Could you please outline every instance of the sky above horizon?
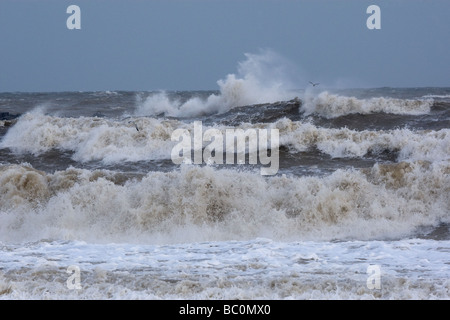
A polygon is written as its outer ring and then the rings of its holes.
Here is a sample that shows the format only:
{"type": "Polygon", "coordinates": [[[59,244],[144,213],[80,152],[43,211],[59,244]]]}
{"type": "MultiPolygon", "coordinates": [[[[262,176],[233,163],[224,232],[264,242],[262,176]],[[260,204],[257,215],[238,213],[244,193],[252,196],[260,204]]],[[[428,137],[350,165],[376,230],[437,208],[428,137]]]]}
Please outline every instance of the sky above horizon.
{"type": "Polygon", "coordinates": [[[450,1],[440,0],[427,1],[421,0],[374,1],[357,0],[345,1],[321,0],[315,1],[283,0],[76,0],[0,0],[0,92],[96,91],[105,90],[218,90],[217,81],[233,73],[238,74],[239,63],[246,59],[245,54],[262,54],[268,50],[275,53],[278,58],[270,62],[270,68],[287,70],[290,85],[297,89],[306,87],[309,81],[319,82],[325,86],[340,88],[371,87],[450,87],[450,1]],[[365,10],[372,4],[380,6],[381,29],[370,30],[365,23],[370,16],[365,10]],[[81,11],[81,29],[68,30],[66,22],[71,15],[65,11],[71,5],[78,5],[81,11]]]}

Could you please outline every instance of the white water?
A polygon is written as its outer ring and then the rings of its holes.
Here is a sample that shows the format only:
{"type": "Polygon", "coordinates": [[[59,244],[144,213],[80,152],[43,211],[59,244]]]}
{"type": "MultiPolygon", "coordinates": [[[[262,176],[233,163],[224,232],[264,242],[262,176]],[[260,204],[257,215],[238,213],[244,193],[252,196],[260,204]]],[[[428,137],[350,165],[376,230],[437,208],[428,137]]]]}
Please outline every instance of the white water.
{"type": "Polygon", "coordinates": [[[368,241],[332,242],[278,242],[262,238],[246,241],[201,242],[169,245],[93,244],[75,241],[65,242],[44,242],[30,243],[24,246],[2,245],[2,269],[0,273],[0,299],[448,299],[450,290],[449,271],[450,242],[414,239],[389,242],[368,241]],[[73,272],[66,273],[70,265],[79,268],[79,290],[66,283],[73,272]],[[380,272],[378,280],[369,279],[368,266],[376,266],[380,272]],[[370,285],[379,281],[380,287],[370,285]]]}
{"type": "Polygon", "coordinates": [[[449,163],[406,162],[392,165],[375,165],[372,169],[356,170],[338,170],[329,176],[319,177],[298,177],[278,176],[267,179],[254,172],[184,166],[178,172],[151,172],[141,179],[124,182],[122,173],[71,169],[48,174],[18,164],[0,168],[0,241],[7,242],[38,241],[44,239],[82,240],[95,243],[116,242],[158,244],[185,242],[242,240],[265,237],[278,241],[321,240],[383,240],[414,236],[419,228],[437,226],[441,223],[450,223],[448,193],[450,189],[449,163]]]}
{"type": "Polygon", "coordinates": [[[410,99],[400,99],[380,97],[381,98],[360,99],[332,94],[326,91],[316,95],[310,91],[306,91],[303,100],[302,110],[304,110],[306,115],[315,114],[328,118],[333,118],[354,113],[365,114],[384,112],[384,113],[408,115],[417,115],[429,113],[430,109],[433,104],[433,99],[426,98],[414,100],[410,99]]]}
{"type": "MultiPolygon", "coordinates": [[[[145,160],[170,159],[172,149],[177,142],[171,141],[171,136],[174,130],[181,128],[187,129],[193,132],[193,125],[174,120],[163,120],[151,118],[131,118],[124,120],[103,119],[86,117],[72,118],[63,118],[42,114],[39,110],[23,115],[14,126],[10,128],[0,144],[0,148],[8,148],[19,153],[31,153],[37,155],[55,148],[60,150],[73,151],[72,159],[82,162],[100,160],[106,164],[145,160]],[[133,121],[140,127],[138,132],[133,124],[128,121],[133,121]]],[[[404,129],[377,131],[366,130],[358,131],[345,128],[331,129],[318,127],[308,122],[282,119],[270,124],[242,124],[235,128],[277,128],[280,133],[280,144],[290,147],[298,151],[304,151],[314,147],[333,157],[363,157],[367,152],[376,153],[385,151],[398,152],[399,160],[427,160],[431,161],[448,160],[450,153],[450,129],[443,129],[436,131],[423,131],[404,129]]],[[[214,129],[225,131],[226,126],[215,126],[214,129]]],[[[204,131],[213,127],[203,126],[204,131]]]]}

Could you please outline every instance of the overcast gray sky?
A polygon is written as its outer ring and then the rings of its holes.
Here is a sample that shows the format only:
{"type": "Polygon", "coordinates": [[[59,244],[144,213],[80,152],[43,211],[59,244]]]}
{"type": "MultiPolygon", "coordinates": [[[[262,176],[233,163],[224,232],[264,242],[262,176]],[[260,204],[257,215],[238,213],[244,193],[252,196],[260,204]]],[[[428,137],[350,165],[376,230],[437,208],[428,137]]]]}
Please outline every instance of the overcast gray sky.
{"type": "Polygon", "coordinates": [[[305,79],[341,87],[384,87],[450,86],[450,0],[438,0],[340,1],[332,0],[178,0],[102,0],[0,0],[0,91],[85,91],[108,90],[203,90],[218,89],[217,80],[225,78],[227,74],[236,73],[238,62],[245,60],[244,53],[258,53],[261,48],[269,48],[291,62],[291,72],[297,74],[298,88],[306,87],[305,79]],[[366,25],[367,7],[373,3],[381,8],[381,30],[369,30],[366,25]],[[70,30],[66,27],[67,7],[73,4],[81,8],[81,30],[70,30]]]}

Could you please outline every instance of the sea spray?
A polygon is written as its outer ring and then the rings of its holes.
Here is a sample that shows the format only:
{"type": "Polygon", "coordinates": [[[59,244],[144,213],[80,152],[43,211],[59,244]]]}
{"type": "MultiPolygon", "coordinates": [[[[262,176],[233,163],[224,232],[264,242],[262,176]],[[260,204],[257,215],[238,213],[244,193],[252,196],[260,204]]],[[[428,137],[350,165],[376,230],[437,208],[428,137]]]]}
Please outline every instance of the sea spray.
{"type": "Polygon", "coordinates": [[[290,63],[283,57],[271,50],[263,50],[258,54],[245,54],[246,60],[238,64],[238,74],[228,74],[225,78],[217,82],[220,92],[219,94],[212,94],[205,99],[194,97],[186,101],[171,99],[167,93],[163,91],[152,94],[138,105],[133,115],[136,116],[154,116],[159,114],[163,114],[167,116],[188,117],[198,116],[209,114],[222,113],[236,107],[261,103],[267,103],[284,100],[289,100],[295,97],[293,80],[288,75],[291,68],[290,63]]]}

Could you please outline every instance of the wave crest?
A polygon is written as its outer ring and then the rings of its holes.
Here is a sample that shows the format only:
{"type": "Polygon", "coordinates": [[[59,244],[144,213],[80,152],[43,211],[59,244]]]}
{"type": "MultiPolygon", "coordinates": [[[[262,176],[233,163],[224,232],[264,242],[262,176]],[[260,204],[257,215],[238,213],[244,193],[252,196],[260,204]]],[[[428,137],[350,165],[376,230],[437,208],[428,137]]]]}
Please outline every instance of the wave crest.
{"type": "Polygon", "coordinates": [[[271,50],[264,50],[257,54],[245,54],[246,60],[239,63],[237,74],[228,74],[225,79],[222,79],[217,82],[220,90],[220,94],[213,94],[205,99],[194,97],[185,102],[170,99],[168,94],[164,91],[152,94],[144,101],[138,105],[134,113],[135,116],[152,116],[163,114],[167,116],[184,117],[189,117],[222,113],[226,112],[236,107],[256,104],[261,103],[267,103],[292,99],[295,95],[288,89],[292,83],[287,75],[289,72],[289,62],[271,50]]]}
{"type": "Polygon", "coordinates": [[[365,114],[376,113],[387,113],[407,115],[417,115],[429,113],[433,103],[433,99],[419,99],[415,100],[409,99],[399,99],[382,97],[366,99],[358,99],[354,97],[349,97],[332,94],[327,91],[325,91],[314,97],[305,94],[302,108],[306,115],[315,114],[328,118],[333,118],[355,113],[365,114]]]}

